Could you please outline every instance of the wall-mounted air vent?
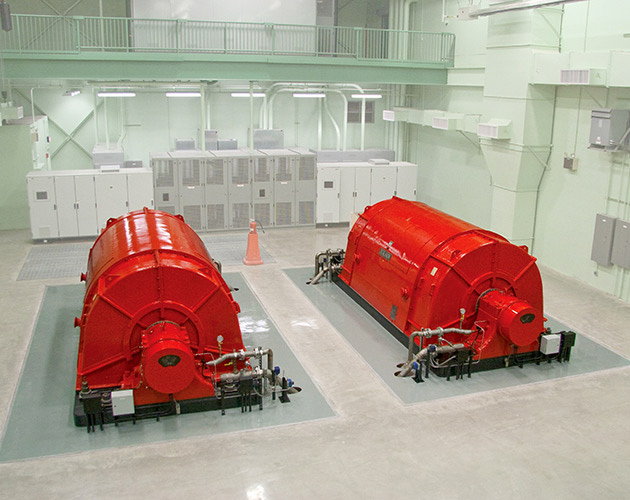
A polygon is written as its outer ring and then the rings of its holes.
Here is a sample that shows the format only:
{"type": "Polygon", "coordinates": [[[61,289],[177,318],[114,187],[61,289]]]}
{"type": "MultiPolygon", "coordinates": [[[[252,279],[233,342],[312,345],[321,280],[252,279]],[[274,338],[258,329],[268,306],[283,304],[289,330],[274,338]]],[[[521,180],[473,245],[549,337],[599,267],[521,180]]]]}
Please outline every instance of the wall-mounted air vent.
{"type": "Polygon", "coordinates": [[[477,127],[477,134],[479,137],[493,139],[509,139],[511,136],[511,120],[497,119],[492,119],[488,122],[484,123],[479,123],[477,127]]]}
{"type": "Polygon", "coordinates": [[[598,69],[560,69],[560,83],[567,85],[604,85],[606,82],[606,70],[598,69]]]}

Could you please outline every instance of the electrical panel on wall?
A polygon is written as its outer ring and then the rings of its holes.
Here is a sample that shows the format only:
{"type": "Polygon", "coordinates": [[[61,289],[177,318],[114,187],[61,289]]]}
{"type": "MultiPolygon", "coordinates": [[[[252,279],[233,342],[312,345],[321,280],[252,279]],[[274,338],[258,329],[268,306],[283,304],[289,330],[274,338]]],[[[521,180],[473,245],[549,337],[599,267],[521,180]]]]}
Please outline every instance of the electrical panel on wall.
{"type": "Polygon", "coordinates": [[[598,109],[593,109],[591,113],[590,148],[608,151],[617,151],[625,147],[627,148],[630,143],[630,110],[600,108],[598,109]]]}

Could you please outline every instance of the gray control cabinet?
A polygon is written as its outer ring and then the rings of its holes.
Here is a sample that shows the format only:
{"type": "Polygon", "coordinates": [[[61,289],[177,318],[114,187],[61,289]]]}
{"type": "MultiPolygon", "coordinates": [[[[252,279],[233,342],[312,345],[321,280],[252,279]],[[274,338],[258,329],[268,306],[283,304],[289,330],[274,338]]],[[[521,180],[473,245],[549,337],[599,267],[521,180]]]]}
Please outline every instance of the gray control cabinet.
{"type": "Polygon", "coordinates": [[[315,225],[316,207],[317,186],[316,177],[316,154],[308,149],[302,148],[290,148],[299,155],[295,160],[296,164],[295,204],[295,225],[315,225]]]}
{"type": "Polygon", "coordinates": [[[156,209],[162,211],[175,215],[180,214],[179,191],[179,183],[177,179],[177,174],[174,161],[169,152],[164,153],[155,153],[151,155],[151,166],[153,171],[155,204],[156,209]]]}
{"type": "Polygon", "coordinates": [[[249,227],[249,222],[252,217],[251,210],[251,174],[250,155],[249,151],[240,150],[213,151],[215,157],[225,160],[227,164],[228,199],[227,220],[229,229],[243,229],[249,227]]]}
{"type": "Polygon", "coordinates": [[[611,266],[611,261],[612,245],[615,234],[615,226],[617,219],[603,214],[597,214],[596,218],[593,242],[592,248],[591,259],[600,265],[605,266],[611,266]]]}
{"type": "Polygon", "coordinates": [[[206,226],[206,230],[220,230],[227,229],[229,225],[228,220],[228,169],[229,159],[225,158],[218,158],[214,155],[209,155],[205,161],[205,174],[206,226]]]}
{"type": "Polygon", "coordinates": [[[275,214],[274,207],[274,172],[275,158],[267,155],[260,151],[254,151],[251,158],[252,172],[252,192],[253,218],[265,227],[269,227],[274,225],[275,214]]]}
{"type": "Polygon", "coordinates": [[[205,153],[197,151],[178,151],[171,152],[171,156],[174,161],[176,178],[178,183],[180,212],[187,224],[196,231],[206,230],[205,197],[205,153]]]}
{"type": "Polygon", "coordinates": [[[617,265],[626,269],[630,269],[630,222],[619,219],[618,218],[615,223],[614,237],[611,255],[611,263],[617,265]]]}

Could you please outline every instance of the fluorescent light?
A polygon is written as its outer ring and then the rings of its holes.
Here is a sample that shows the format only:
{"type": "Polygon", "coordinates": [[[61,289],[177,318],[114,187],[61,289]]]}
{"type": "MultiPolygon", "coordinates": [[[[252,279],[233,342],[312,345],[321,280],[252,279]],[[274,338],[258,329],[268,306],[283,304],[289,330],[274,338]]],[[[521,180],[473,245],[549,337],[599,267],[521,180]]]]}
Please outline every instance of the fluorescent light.
{"type": "Polygon", "coordinates": [[[74,89],[72,90],[68,90],[62,95],[73,97],[80,94],[81,92],[80,90],[74,89]]]}
{"type": "Polygon", "coordinates": [[[351,97],[357,99],[378,99],[382,98],[382,94],[352,94],[351,97]]]}
{"type": "Polygon", "coordinates": [[[254,92],[250,94],[249,92],[233,92],[229,95],[231,95],[231,97],[244,98],[249,98],[250,96],[258,98],[265,97],[265,93],[259,92],[254,92]]]}
{"type": "Polygon", "coordinates": [[[298,98],[324,98],[326,94],[322,93],[295,93],[294,92],[293,97],[298,98]]]}
{"type": "Polygon", "coordinates": [[[137,95],[133,92],[99,92],[97,93],[98,97],[134,97],[137,95]]]}
{"type": "Polygon", "coordinates": [[[166,97],[200,97],[202,93],[198,92],[167,92],[165,93],[166,97]]]}

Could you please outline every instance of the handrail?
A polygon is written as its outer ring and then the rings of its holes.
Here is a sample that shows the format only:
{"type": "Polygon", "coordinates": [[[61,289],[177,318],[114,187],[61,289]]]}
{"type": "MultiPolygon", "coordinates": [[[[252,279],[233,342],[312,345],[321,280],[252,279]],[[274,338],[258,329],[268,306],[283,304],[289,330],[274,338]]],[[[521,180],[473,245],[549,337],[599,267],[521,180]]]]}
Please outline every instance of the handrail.
{"type": "Polygon", "coordinates": [[[335,26],[297,25],[288,24],[136,18],[96,17],[12,14],[13,31],[0,32],[1,47],[5,54],[74,54],[100,52],[244,54],[352,58],[357,60],[429,63],[449,67],[453,65],[455,36],[451,33],[439,33],[335,26]]]}

